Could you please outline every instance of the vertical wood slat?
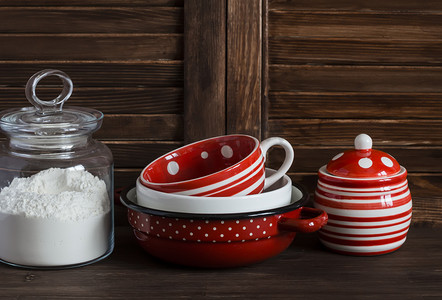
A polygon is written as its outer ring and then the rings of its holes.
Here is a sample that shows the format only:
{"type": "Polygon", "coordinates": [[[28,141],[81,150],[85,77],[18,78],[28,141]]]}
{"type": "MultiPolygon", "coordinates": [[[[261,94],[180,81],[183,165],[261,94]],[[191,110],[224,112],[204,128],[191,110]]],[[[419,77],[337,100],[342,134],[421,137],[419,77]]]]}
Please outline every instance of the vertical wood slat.
{"type": "Polygon", "coordinates": [[[248,1],[238,0],[228,0],[227,7],[227,56],[226,99],[227,111],[226,115],[227,121],[227,133],[239,133],[248,134],[261,139],[261,87],[262,57],[262,0],[252,0],[248,1]]]}
{"type": "Polygon", "coordinates": [[[213,136],[225,134],[225,110],[226,40],[226,0],[185,0],[184,5],[185,16],[184,25],[184,134],[185,143],[187,143],[213,136]]]}

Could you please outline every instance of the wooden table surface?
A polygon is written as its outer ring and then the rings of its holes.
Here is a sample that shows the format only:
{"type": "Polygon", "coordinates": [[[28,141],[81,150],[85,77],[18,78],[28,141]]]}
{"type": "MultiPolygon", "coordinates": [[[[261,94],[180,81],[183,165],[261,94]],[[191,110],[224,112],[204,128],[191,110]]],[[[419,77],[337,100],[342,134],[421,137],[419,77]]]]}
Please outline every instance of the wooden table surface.
{"type": "Polygon", "coordinates": [[[329,297],[336,299],[442,299],[442,230],[438,228],[429,228],[415,227],[411,228],[406,243],[397,251],[387,255],[371,257],[355,257],[336,254],[325,250],[318,241],[316,234],[299,234],[289,248],[279,255],[261,263],[245,267],[230,269],[195,269],[168,264],[151,257],[137,245],[128,226],[120,225],[116,227],[116,243],[114,252],[111,256],[97,263],[76,269],[52,271],[19,269],[2,264],[0,268],[0,297],[6,299],[149,299],[162,298],[166,299],[187,298],[238,298],[242,299],[257,298],[275,299],[288,298],[324,299],[329,297]]]}

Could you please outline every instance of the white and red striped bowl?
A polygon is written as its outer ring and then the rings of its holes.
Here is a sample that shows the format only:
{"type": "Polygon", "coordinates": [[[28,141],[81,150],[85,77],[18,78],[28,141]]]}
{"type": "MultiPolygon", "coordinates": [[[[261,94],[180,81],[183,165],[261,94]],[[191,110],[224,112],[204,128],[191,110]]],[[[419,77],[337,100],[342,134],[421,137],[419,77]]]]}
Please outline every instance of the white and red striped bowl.
{"type": "Polygon", "coordinates": [[[207,139],[190,144],[163,155],[151,163],[141,172],[140,179],[141,184],[151,189],[163,192],[192,196],[222,197],[233,196],[240,196],[261,193],[263,189],[270,186],[282,177],[288,171],[293,161],[294,156],[293,147],[284,139],[275,137],[267,139],[260,143],[256,138],[246,135],[226,135],[207,139]],[[276,145],[282,146],[286,153],[285,159],[279,170],[274,174],[268,177],[265,176],[265,156],[268,149],[276,145]]]}
{"type": "Polygon", "coordinates": [[[357,146],[355,150],[351,150],[339,155],[326,166],[321,167],[318,173],[319,179],[315,193],[314,206],[328,212],[329,221],[319,233],[320,240],[327,248],[340,253],[354,255],[376,255],[388,253],[396,250],[405,242],[412,215],[412,200],[408,186],[406,169],[398,165],[396,161],[391,156],[379,151],[371,149],[371,138],[369,147],[357,146]],[[358,168],[361,169],[362,176],[358,176],[358,168]],[[352,173],[351,177],[344,175],[352,173]],[[370,175],[370,168],[374,173],[370,175]],[[335,168],[338,164],[340,168],[335,168]]]}

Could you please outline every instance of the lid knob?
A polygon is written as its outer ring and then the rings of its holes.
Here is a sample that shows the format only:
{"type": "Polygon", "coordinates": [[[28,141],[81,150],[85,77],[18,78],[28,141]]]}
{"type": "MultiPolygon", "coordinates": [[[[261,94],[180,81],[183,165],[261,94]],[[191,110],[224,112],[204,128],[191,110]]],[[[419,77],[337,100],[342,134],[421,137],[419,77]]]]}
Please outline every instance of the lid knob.
{"type": "Polygon", "coordinates": [[[25,92],[26,97],[30,103],[34,105],[37,110],[36,113],[39,115],[50,115],[61,112],[64,102],[68,100],[72,93],[73,89],[73,85],[72,81],[69,76],[65,73],[59,70],[49,69],[45,69],[34,74],[28,81],[26,85],[25,92]],[[57,76],[62,79],[63,85],[63,89],[61,93],[54,99],[49,101],[45,101],[38,98],[36,94],[36,88],[39,81],[46,77],[52,75],[57,76]]]}
{"type": "Polygon", "coordinates": [[[370,136],[366,134],[360,134],[355,138],[354,143],[356,151],[357,150],[368,150],[372,149],[372,140],[370,136]]]}

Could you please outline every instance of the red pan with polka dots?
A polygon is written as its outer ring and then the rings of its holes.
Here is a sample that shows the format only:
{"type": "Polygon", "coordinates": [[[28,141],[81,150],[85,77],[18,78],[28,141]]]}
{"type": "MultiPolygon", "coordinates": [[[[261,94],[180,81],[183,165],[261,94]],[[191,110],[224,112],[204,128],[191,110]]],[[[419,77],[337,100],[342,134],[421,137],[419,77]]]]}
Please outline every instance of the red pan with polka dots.
{"type": "Polygon", "coordinates": [[[176,213],[149,209],[136,205],[136,192],[134,188],[121,192],[121,202],[128,207],[128,218],[138,242],[145,251],[158,258],[177,264],[197,267],[222,268],[248,265],[262,261],[278,254],[286,249],[292,242],[297,232],[313,232],[318,230],[327,223],[327,215],[323,210],[302,206],[307,201],[308,195],[305,189],[295,184],[291,204],[280,208],[252,213],[208,215],[176,213]]]}
{"type": "Polygon", "coordinates": [[[267,139],[260,143],[255,137],[244,135],[226,135],[207,139],[190,144],[172,151],[156,159],[143,169],[140,176],[140,182],[147,187],[158,191],[193,196],[210,196],[221,197],[237,195],[239,196],[259,193],[265,188],[270,186],[282,177],[289,169],[293,161],[294,155],[292,147],[286,140],[276,137],[267,139]],[[264,165],[266,152],[271,147],[277,145],[282,146],[286,154],[285,160],[277,172],[268,177],[265,176],[265,169],[264,165]]]}

